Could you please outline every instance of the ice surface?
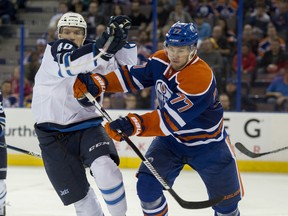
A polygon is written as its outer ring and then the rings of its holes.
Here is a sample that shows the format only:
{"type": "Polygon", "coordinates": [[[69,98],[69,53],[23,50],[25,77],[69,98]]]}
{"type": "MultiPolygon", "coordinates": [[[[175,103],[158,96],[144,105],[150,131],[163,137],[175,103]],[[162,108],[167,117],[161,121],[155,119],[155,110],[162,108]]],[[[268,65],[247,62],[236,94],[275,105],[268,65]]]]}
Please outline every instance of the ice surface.
{"type": "MultiPolygon", "coordinates": [[[[8,203],[7,210],[7,216],[71,216],[76,215],[73,206],[64,206],[53,189],[47,177],[43,167],[18,167],[8,166],[7,186],[8,190],[7,199],[8,203]]],[[[242,173],[242,178],[245,190],[245,196],[238,206],[240,206],[241,216],[288,216],[288,174],[260,173],[242,173]]],[[[178,195],[185,200],[194,201],[206,200],[207,197],[205,188],[197,173],[193,171],[183,171],[177,179],[173,188],[178,195]]],[[[136,191],[136,184],[135,169],[122,169],[128,204],[128,209],[127,216],[142,216],[142,214],[136,191]]],[[[213,216],[213,212],[211,208],[198,210],[189,210],[181,208],[169,193],[165,192],[169,207],[169,216],[213,216]]],[[[89,178],[90,182],[99,198],[106,216],[110,216],[99,192],[91,176],[89,178]]]]}

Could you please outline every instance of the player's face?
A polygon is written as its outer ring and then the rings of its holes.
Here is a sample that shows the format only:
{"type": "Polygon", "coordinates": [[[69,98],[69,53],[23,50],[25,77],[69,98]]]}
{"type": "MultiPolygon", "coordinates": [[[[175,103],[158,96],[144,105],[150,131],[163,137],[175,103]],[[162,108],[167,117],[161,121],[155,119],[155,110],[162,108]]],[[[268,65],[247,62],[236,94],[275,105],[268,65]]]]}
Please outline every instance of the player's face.
{"type": "Polygon", "coordinates": [[[59,33],[59,38],[63,39],[67,39],[73,42],[79,47],[81,47],[85,38],[84,28],[74,27],[63,27],[61,33],[59,33]]]}
{"type": "Polygon", "coordinates": [[[168,46],[167,49],[168,57],[170,61],[172,68],[177,71],[181,70],[187,63],[190,59],[189,58],[191,51],[190,47],[188,46],[177,47],[175,46],[168,46]]]}

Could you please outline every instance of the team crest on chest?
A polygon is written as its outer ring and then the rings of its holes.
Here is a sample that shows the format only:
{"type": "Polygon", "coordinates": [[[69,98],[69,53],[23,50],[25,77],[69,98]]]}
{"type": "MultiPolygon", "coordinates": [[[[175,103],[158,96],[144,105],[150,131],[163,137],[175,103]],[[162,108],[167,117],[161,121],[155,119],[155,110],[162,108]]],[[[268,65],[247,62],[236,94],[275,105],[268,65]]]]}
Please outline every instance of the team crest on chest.
{"type": "Polygon", "coordinates": [[[156,94],[158,99],[158,101],[160,108],[162,108],[166,102],[168,100],[169,100],[172,94],[172,92],[169,88],[167,84],[162,80],[158,80],[155,85],[156,94]]]}

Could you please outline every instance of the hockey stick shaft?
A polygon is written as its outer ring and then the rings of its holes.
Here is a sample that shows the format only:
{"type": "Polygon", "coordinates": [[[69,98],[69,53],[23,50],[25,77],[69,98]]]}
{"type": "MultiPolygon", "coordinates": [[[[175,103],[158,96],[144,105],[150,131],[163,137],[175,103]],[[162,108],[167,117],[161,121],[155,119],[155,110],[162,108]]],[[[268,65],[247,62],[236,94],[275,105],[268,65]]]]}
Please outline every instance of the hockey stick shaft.
{"type": "Polygon", "coordinates": [[[288,146],[274,150],[266,152],[260,153],[255,153],[247,149],[242,143],[238,142],[235,145],[235,146],[239,151],[248,156],[252,158],[255,158],[270,154],[276,153],[281,151],[286,150],[288,149],[288,146]]]}
{"type": "Polygon", "coordinates": [[[0,147],[10,149],[16,151],[32,156],[40,158],[42,158],[40,154],[30,151],[26,150],[13,146],[7,144],[2,142],[0,142],[0,147]]]}
{"type": "MultiPolygon", "coordinates": [[[[117,131],[121,136],[134,151],[137,154],[144,164],[151,172],[155,177],[167,191],[171,194],[181,207],[189,209],[200,209],[209,207],[213,206],[217,204],[223,200],[223,197],[221,197],[209,200],[196,202],[192,202],[183,200],[166,182],[160,175],[157,171],[153,166],[130,139],[129,137],[125,135],[122,131],[118,130],[117,131]]],[[[85,95],[92,104],[94,104],[97,109],[108,122],[112,122],[112,120],[108,113],[101,106],[89,92],[86,92],[85,95]]]]}
{"type": "Polygon", "coordinates": [[[114,38],[114,36],[110,36],[107,41],[104,45],[103,47],[97,55],[90,60],[74,66],[70,66],[65,68],[67,70],[75,69],[76,68],[82,67],[94,61],[95,61],[104,54],[105,54],[107,50],[111,44],[114,38]]]}

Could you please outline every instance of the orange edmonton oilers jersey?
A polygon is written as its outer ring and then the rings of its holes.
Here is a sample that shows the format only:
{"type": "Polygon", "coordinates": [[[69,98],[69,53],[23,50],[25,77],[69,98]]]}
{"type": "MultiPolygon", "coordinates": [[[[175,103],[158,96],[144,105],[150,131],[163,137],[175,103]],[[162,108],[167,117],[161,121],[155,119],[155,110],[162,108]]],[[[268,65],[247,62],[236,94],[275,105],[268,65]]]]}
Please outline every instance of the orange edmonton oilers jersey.
{"type": "Polygon", "coordinates": [[[226,136],[223,124],[223,109],[218,99],[218,95],[216,87],[216,81],[211,68],[201,59],[197,55],[189,62],[185,68],[180,71],[173,70],[166,55],[164,49],[153,54],[145,65],[129,66],[124,66],[106,75],[108,81],[107,92],[133,92],[148,87],[154,86],[159,106],[156,110],[142,115],[144,130],[139,136],[173,136],[177,141],[189,146],[205,144],[222,141],[226,136]]]}

